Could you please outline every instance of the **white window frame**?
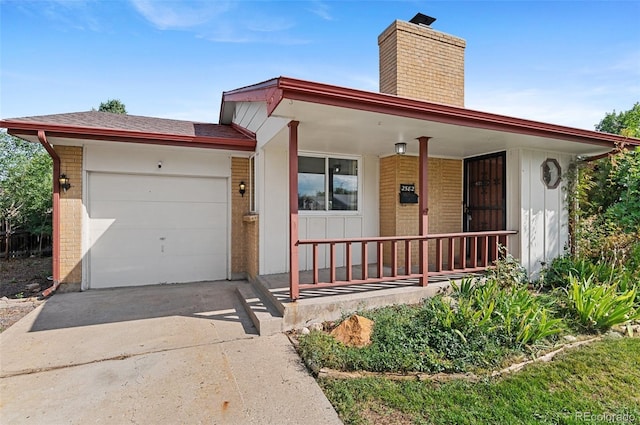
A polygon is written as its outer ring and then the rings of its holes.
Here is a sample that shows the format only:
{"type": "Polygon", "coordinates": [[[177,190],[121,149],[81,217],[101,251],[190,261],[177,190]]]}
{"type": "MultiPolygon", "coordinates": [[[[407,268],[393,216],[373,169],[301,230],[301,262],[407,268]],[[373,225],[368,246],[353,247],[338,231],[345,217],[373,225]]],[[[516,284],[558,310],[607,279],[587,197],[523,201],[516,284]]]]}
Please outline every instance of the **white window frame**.
{"type": "MultiPolygon", "coordinates": [[[[307,210],[299,209],[298,212],[300,215],[319,216],[353,216],[362,215],[363,193],[363,180],[362,156],[330,153],[303,151],[298,151],[298,157],[306,157],[323,158],[325,161],[325,176],[324,180],[325,188],[325,205],[329,206],[329,182],[328,178],[329,174],[329,159],[338,159],[353,160],[357,161],[357,178],[358,182],[357,187],[357,201],[358,205],[356,210],[333,210],[329,209],[321,210],[307,210]]],[[[301,172],[298,169],[298,174],[301,172]]]]}

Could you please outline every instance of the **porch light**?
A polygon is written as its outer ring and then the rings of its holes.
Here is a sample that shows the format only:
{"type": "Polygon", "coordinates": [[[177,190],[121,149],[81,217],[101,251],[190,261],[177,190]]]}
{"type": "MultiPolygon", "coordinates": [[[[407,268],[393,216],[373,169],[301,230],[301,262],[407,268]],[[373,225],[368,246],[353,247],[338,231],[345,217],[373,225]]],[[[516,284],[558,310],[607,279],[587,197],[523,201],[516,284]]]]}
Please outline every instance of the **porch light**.
{"type": "Polygon", "coordinates": [[[69,178],[64,174],[61,174],[59,177],[59,182],[60,188],[62,188],[65,193],[71,186],[69,182],[69,178]]]}
{"type": "Polygon", "coordinates": [[[406,149],[407,147],[406,143],[396,143],[395,146],[395,153],[400,155],[404,155],[406,153],[406,149]]]}
{"type": "Polygon", "coordinates": [[[242,196],[243,197],[246,191],[246,186],[244,182],[245,181],[241,181],[239,185],[239,192],[242,196]]]}

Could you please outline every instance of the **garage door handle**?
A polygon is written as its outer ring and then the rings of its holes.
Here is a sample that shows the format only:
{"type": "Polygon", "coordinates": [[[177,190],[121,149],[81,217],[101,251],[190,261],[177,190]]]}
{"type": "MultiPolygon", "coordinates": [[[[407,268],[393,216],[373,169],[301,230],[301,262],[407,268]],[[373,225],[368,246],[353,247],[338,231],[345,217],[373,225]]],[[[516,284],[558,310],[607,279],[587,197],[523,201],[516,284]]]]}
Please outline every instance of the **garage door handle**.
{"type": "Polygon", "coordinates": [[[166,237],[160,237],[161,242],[162,241],[166,240],[166,237]]]}

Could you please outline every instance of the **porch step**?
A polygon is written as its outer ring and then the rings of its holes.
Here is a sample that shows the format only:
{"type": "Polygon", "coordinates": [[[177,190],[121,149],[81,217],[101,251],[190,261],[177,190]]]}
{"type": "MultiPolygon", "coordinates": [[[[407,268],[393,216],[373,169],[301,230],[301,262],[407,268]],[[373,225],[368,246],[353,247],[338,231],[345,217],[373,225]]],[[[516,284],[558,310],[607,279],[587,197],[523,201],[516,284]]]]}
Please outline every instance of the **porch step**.
{"type": "Polygon", "coordinates": [[[283,316],[270,302],[260,295],[253,285],[243,285],[237,287],[236,291],[240,300],[252,321],[258,331],[259,335],[264,336],[274,335],[283,331],[283,316]]]}
{"type": "Polygon", "coordinates": [[[261,275],[255,277],[255,280],[251,281],[253,287],[275,307],[282,317],[285,315],[285,307],[283,302],[289,301],[288,287],[278,288],[272,288],[272,285],[261,275]]]}

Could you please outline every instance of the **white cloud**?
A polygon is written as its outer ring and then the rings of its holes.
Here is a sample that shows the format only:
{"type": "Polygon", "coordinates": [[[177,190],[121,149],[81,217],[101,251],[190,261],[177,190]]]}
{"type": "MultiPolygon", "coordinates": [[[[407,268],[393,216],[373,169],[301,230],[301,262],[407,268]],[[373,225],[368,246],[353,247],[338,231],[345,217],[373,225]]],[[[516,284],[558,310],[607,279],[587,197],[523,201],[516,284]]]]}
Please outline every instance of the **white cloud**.
{"type": "Polygon", "coordinates": [[[295,24],[291,21],[281,17],[265,20],[253,20],[249,21],[246,25],[247,29],[251,31],[266,33],[271,32],[277,32],[286,30],[292,28],[295,24]]]}
{"type": "Polygon", "coordinates": [[[228,1],[192,1],[186,2],[174,1],[132,0],[131,1],[132,5],[141,15],[159,29],[182,29],[195,27],[206,23],[218,16],[228,11],[232,7],[232,2],[228,1]]]}
{"type": "Polygon", "coordinates": [[[317,0],[313,0],[312,3],[312,7],[307,9],[322,19],[329,21],[333,20],[333,18],[329,11],[329,6],[325,2],[317,0]]]}
{"type": "Polygon", "coordinates": [[[624,109],[627,105],[625,100],[611,94],[610,90],[597,87],[592,90],[585,88],[567,88],[554,90],[553,86],[546,89],[525,89],[521,90],[495,89],[484,88],[477,91],[467,92],[466,107],[472,109],[515,117],[591,130],[604,116],[608,112],[614,109],[624,109]]]}

